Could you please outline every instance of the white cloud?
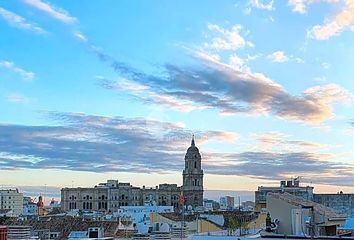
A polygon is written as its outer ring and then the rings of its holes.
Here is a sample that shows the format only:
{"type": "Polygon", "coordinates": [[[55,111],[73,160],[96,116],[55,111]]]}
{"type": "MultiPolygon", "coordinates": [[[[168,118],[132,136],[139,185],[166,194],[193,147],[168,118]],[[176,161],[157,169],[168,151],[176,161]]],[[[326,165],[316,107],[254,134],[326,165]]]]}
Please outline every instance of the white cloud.
{"type": "Polygon", "coordinates": [[[321,104],[325,105],[329,103],[337,102],[347,104],[347,105],[351,104],[354,100],[354,94],[340,86],[335,84],[329,84],[325,85],[317,86],[307,89],[304,93],[307,99],[312,99],[318,101],[319,104],[321,104]]]}
{"type": "Polygon", "coordinates": [[[250,72],[250,68],[245,65],[245,60],[244,60],[235,54],[232,54],[229,58],[229,65],[235,69],[239,71],[246,72],[250,72]]]}
{"type": "Polygon", "coordinates": [[[320,65],[325,69],[326,69],[330,68],[331,64],[327,62],[324,62],[320,65]]]}
{"type": "Polygon", "coordinates": [[[334,36],[339,35],[342,31],[347,30],[354,31],[354,0],[342,0],[344,1],[336,0],[289,0],[288,3],[292,8],[294,12],[297,12],[302,14],[306,13],[306,7],[311,4],[322,2],[324,2],[332,4],[336,4],[340,6],[344,3],[344,7],[330,18],[327,19],[321,24],[313,26],[307,33],[308,37],[318,40],[326,40],[334,36]]]}
{"type": "Polygon", "coordinates": [[[273,4],[274,2],[275,1],[271,0],[267,2],[260,0],[250,0],[249,3],[252,7],[260,9],[262,9],[270,11],[274,10],[273,4]]]}
{"type": "Polygon", "coordinates": [[[33,72],[27,71],[23,69],[16,66],[15,65],[14,63],[9,61],[3,61],[5,60],[1,61],[0,62],[0,67],[7,69],[10,71],[11,71],[18,74],[25,80],[30,81],[34,79],[35,75],[33,72]]]}
{"type": "Polygon", "coordinates": [[[346,0],[345,3],[345,7],[340,11],[330,20],[326,22],[322,25],[317,25],[312,28],[309,33],[309,37],[319,40],[326,40],[333,36],[337,35],[341,32],[346,29],[353,31],[354,23],[354,0],[346,0]]]}
{"type": "Polygon", "coordinates": [[[48,14],[52,17],[64,23],[69,24],[74,23],[76,20],[76,18],[72,16],[66,11],[64,10],[53,6],[48,3],[44,2],[40,0],[23,0],[24,2],[25,3],[39,10],[48,14]]]}
{"type": "Polygon", "coordinates": [[[35,33],[42,34],[46,33],[46,31],[41,28],[30,23],[25,19],[23,17],[16,14],[12,12],[0,7],[0,16],[9,24],[17,28],[30,31],[35,33]]]}
{"type": "Polygon", "coordinates": [[[88,41],[87,37],[82,33],[78,31],[77,31],[73,33],[74,37],[79,40],[79,41],[84,43],[88,41]]]}
{"type": "Polygon", "coordinates": [[[293,12],[296,12],[302,14],[306,13],[306,7],[311,4],[320,2],[335,3],[339,2],[339,0],[288,0],[288,6],[289,4],[292,8],[293,12]]]}
{"type": "Polygon", "coordinates": [[[26,97],[20,94],[14,93],[15,94],[10,94],[6,96],[6,100],[11,103],[13,103],[24,104],[29,102],[29,99],[26,97]]]}
{"type": "Polygon", "coordinates": [[[211,43],[205,43],[204,46],[211,49],[218,50],[235,50],[239,48],[243,47],[247,44],[245,40],[240,34],[242,27],[241,25],[235,25],[233,26],[229,29],[225,29],[215,24],[208,24],[208,29],[214,32],[217,35],[212,39],[211,43]]]}
{"type": "Polygon", "coordinates": [[[305,62],[302,58],[296,57],[295,60],[297,63],[305,63],[305,62]]]}
{"type": "Polygon", "coordinates": [[[289,59],[285,54],[284,52],[280,51],[275,51],[277,52],[273,52],[273,53],[268,55],[267,57],[273,61],[271,62],[284,63],[282,62],[287,62],[289,59]]]}

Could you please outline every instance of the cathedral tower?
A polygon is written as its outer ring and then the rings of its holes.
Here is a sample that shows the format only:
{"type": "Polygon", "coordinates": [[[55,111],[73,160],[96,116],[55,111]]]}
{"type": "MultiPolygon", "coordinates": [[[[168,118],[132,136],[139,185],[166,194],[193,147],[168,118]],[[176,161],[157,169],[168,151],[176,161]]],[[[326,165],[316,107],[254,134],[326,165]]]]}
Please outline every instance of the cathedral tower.
{"type": "Polygon", "coordinates": [[[191,206],[194,208],[199,206],[203,206],[203,172],[201,164],[201,156],[198,149],[195,145],[194,136],[193,136],[190,148],[189,147],[185,156],[185,168],[183,171],[183,192],[185,200],[185,206],[191,206]]]}

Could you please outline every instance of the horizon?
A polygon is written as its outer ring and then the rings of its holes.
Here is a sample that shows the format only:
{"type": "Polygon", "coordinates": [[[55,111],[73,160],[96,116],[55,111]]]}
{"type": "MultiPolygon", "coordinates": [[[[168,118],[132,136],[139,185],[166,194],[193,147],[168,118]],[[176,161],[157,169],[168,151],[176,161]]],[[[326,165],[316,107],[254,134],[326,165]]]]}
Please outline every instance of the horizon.
{"type": "Polygon", "coordinates": [[[256,0],[234,1],[182,1],[166,3],[155,1],[92,1],[84,6],[80,1],[38,0],[18,0],[14,1],[0,1],[0,161],[0,186],[15,186],[35,189],[80,186],[92,187],[111,178],[137,186],[155,186],[162,183],[176,183],[181,186],[185,155],[193,135],[201,154],[204,173],[204,191],[255,191],[258,186],[278,185],[279,181],[300,177],[304,184],[311,184],[318,193],[354,192],[354,152],[352,148],[354,133],[354,70],[351,65],[354,61],[354,4],[352,0],[334,1],[266,1],[256,0]]]}

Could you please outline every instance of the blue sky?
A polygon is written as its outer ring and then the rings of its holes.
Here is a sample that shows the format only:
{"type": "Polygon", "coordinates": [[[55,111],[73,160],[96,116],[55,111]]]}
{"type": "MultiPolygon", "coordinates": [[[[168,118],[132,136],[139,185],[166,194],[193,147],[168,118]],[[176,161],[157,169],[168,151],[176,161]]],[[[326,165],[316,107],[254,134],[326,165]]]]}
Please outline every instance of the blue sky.
{"type": "Polygon", "coordinates": [[[164,182],[181,182],[184,154],[194,133],[202,154],[206,189],[241,190],[254,190],[259,185],[272,184],[280,179],[301,176],[304,182],[315,185],[317,191],[353,191],[354,173],[352,143],[354,135],[353,112],[354,14],[354,0],[226,1],[91,1],[85,4],[81,1],[1,0],[0,6],[0,171],[2,184],[24,186],[88,186],[112,178],[130,182],[135,185],[154,185],[164,182]]]}

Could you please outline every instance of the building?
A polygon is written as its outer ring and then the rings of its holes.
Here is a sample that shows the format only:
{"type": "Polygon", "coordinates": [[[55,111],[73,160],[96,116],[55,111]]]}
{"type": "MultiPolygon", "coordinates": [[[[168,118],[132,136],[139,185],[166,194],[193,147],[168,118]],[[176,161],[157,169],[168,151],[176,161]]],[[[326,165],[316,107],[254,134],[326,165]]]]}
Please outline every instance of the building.
{"type": "Polygon", "coordinates": [[[0,224],[0,240],[7,240],[7,227],[5,226],[1,226],[0,224]]]}
{"type": "Polygon", "coordinates": [[[280,181],[280,186],[274,187],[269,187],[259,186],[258,189],[255,193],[255,212],[260,212],[263,210],[265,211],[267,207],[266,204],[266,197],[268,193],[289,193],[299,197],[301,197],[307,200],[313,200],[313,190],[314,188],[310,186],[304,186],[306,187],[301,186],[299,181],[298,178],[297,179],[286,181],[280,181]]]}
{"type": "Polygon", "coordinates": [[[7,234],[8,240],[21,240],[19,239],[27,240],[31,238],[32,234],[32,227],[30,226],[24,226],[20,225],[16,226],[17,225],[10,225],[12,226],[7,226],[7,234]]]}
{"type": "Polygon", "coordinates": [[[12,210],[13,213],[12,213],[14,217],[17,217],[21,215],[23,211],[23,194],[18,191],[18,189],[7,189],[5,190],[0,190],[0,210],[12,210]]]}
{"type": "Polygon", "coordinates": [[[322,204],[335,210],[337,213],[344,214],[349,217],[354,217],[354,194],[346,194],[342,192],[340,192],[336,194],[314,194],[313,199],[313,201],[317,203],[322,204]]]}
{"type": "Polygon", "coordinates": [[[194,136],[192,139],[191,146],[189,147],[185,156],[185,168],[183,171],[183,194],[185,197],[185,206],[191,206],[194,208],[198,206],[203,206],[203,176],[204,176],[201,164],[201,156],[198,149],[195,145],[194,136]]]}
{"type": "Polygon", "coordinates": [[[30,197],[24,197],[23,200],[23,211],[22,215],[27,217],[32,216],[36,216],[38,211],[37,204],[32,201],[34,200],[30,197]]]}
{"type": "Polygon", "coordinates": [[[176,184],[161,184],[155,187],[143,187],[141,188],[133,186],[129,183],[123,183],[116,180],[109,180],[105,183],[101,183],[97,186],[89,188],[63,188],[61,191],[61,207],[63,211],[67,211],[74,210],[111,212],[116,211],[122,206],[136,206],[149,205],[172,206],[176,209],[180,209],[182,205],[178,202],[182,193],[185,200],[184,205],[194,207],[203,206],[203,172],[201,162],[202,159],[198,149],[195,145],[194,136],[185,156],[185,167],[183,171],[183,187],[176,184]]]}
{"type": "Polygon", "coordinates": [[[277,193],[289,193],[302,198],[324,205],[333,209],[340,214],[344,214],[349,217],[354,217],[354,193],[347,193],[339,192],[335,194],[321,193],[314,193],[314,188],[310,186],[301,186],[298,178],[293,180],[287,181],[281,181],[280,186],[272,187],[266,187],[260,186],[255,193],[255,211],[258,212],[262,211],[266,212],[266,196],[268,192],[277,193]]]}
{"type": "Polygon", "coordinates": [[[206,211],[215,211],[220,210],[220,204],[216,201],[209,199],[204,199],[203,202],[203,210],[206,211]]]}
{"type": "Polygon", "coordinates": [[[213,211],[214,209],[214,202],[213,200],[205,199],[204,198],[203,204],[204,210],[207,211],[213,211]]]}
{"type": "Polygon", "coordinates": [[[255,202],[251,201],[245,201],[244,203],[243,201],[241,205],[242,209],[242,210],[247,211],[254,211],[255,206],[255,202]]]}
{"type": "Polygon", "coordinates": [[[45,210],[44,206],[43,197],[41,196],[39,196],[37,204],[37,214],[38,216],[42,216],[45,215],[45,210]]]}
{"type": "Polygon", "coordinates": [[[117,212],[113,212],[113,217],[118,219],[120,218],[127,217],[131,219],[132,223],[132,224],[137,231],[139,233],[144,234],[148,233],[148,232],[152,226],[151,226],[150,222],[150,218],[151,214],[156,213],[173,213],[175,209],[171,206],[125,206],[120,208],[117,212]]]}
{"type": "Polygon", "coordinates": [[[232,210],[234,209],[235,201],[234,197],[228,196],[223,196],[225,197],[220,197],[220,209],[223,210],[232,210]]]}
{"type": "Polygon", "coordinates": [[[266,198],[267,204],[267,209],[269,212],[276,225],[277,233],[286,235],[307,236],[333,236],[337,234],[337,228],[345,222],[345,216],[337,213],[332,209],[322,205],[288,193],[268,193],[266,198]]]}

